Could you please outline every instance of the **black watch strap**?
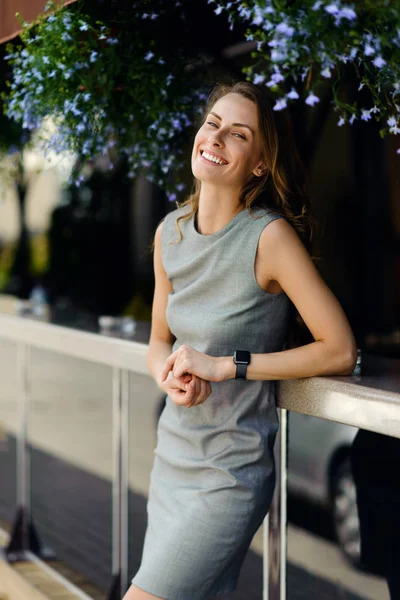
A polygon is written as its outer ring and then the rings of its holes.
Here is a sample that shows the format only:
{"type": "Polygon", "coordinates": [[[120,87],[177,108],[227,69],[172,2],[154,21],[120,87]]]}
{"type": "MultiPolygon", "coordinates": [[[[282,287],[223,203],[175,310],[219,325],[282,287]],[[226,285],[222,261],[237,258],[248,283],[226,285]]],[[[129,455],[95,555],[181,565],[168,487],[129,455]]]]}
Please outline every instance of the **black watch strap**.
{"type": "Polygon", "coordinates": [[[242,379],[246,379],[247,367],[248,366],[247,364],[239,363],[237,364],[236,365],[236,374],[235,378],[238,379],[238,378],[242,379]]]}

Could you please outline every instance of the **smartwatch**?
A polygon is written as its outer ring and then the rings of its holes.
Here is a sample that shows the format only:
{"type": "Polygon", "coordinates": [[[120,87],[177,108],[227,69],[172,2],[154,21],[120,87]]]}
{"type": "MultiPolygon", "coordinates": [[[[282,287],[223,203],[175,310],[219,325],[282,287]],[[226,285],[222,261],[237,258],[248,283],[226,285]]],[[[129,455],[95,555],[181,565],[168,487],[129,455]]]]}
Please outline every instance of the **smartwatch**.
{"type": "Polygon", "coordinates": [[[246,379],[247,366],[250,364],[251,356],[249,351],[241,350],[236,350],[233,356],[233,360],[236,365],[236,372],[235,379],[246,379]]]}

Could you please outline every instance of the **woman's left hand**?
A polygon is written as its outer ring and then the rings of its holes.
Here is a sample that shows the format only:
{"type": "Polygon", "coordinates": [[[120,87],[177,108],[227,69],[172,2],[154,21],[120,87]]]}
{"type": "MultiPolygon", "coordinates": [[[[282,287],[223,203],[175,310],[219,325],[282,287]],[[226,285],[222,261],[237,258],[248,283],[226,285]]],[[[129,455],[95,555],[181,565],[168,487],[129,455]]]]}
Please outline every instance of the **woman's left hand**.
{"type": "Polygon", "coordinates": [[[216,382],[221,380],[221,362],[219,357],[214,357],[200,352],[185,344],[181,346],[167,358],[161,376],[161,382],[166,379],[170,371],[173,371],[174,377],[179,377],[186,373],[189,373],[207,381],[212,381],[216,382]]]}

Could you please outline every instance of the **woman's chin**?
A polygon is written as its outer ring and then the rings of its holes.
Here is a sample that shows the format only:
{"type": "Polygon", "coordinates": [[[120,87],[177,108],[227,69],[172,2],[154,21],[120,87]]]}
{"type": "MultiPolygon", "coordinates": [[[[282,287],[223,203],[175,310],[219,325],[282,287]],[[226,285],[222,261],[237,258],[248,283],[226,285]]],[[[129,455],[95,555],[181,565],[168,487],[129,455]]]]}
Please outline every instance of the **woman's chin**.
{"type": "Polygon", "coordinates": [[[215,171],[213,173],[213,167],[204,166],[200,165],[192,165],[192,172],[194,177],[203,183],[223,184],[223,178],[220,173],[217,172],[217,168],[214,167],[215,171]]]}

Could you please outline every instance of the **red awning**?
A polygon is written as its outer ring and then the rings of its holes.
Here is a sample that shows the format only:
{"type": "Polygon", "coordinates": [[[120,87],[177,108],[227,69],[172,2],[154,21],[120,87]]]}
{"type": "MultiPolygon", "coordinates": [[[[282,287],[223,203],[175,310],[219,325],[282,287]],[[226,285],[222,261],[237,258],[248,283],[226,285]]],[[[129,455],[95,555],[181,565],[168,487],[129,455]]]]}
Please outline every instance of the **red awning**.
{"type": "MultiPolygon", "coordinates": [[[[15,16],[18,11],[26,22],[35,19],[43,10],[48,0],[0,0],[0,43],[5,42],[18,35],[21,29],[19,22],[15,16]]],[[[68,4],[77,0],[61,0],[63,4],[68,4]]]]}

